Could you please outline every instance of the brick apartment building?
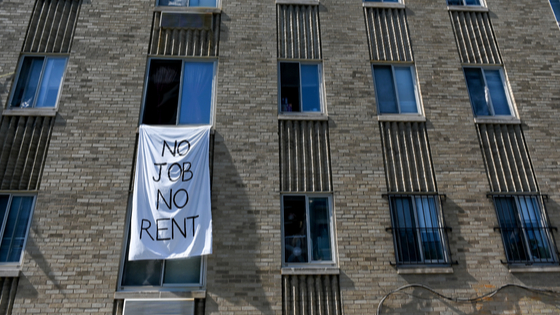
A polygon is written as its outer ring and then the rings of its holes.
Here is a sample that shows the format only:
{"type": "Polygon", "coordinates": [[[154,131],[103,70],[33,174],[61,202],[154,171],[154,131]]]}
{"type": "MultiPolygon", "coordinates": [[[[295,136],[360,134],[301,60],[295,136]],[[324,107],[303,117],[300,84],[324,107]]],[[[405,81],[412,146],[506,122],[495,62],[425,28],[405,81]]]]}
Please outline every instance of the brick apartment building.
{"type": "Polygon", "coordinates": [[[373,314],[560,314],[560,257],[558,253],[560,205],[560,31],[553,11],[560,13],[559,0],[276,0],[137,0],[122,2],[104,0],[0,0],[0,218],[0,314],[9,314],[373,314]],[[127,261],[139,124],[158,125],[211,125],[210,160],[213,245],[212,255],[175,260],[127,261]]]}

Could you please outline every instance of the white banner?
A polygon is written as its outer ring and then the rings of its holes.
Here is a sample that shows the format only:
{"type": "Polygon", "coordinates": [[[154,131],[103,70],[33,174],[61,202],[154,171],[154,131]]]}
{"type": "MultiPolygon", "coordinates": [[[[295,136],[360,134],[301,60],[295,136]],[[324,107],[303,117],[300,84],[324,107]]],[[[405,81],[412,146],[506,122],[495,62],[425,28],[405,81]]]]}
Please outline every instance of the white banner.
{"type": "Polygon", "coordinates": [[[133,198],[129,255],[128,260],[167,259],[182,258],[210,254],[212,250],[212,230],[209,164],[209,144],[210,126],[196,127],[158,127],[141,125],[139,131],[139,142],[133,198]]]}

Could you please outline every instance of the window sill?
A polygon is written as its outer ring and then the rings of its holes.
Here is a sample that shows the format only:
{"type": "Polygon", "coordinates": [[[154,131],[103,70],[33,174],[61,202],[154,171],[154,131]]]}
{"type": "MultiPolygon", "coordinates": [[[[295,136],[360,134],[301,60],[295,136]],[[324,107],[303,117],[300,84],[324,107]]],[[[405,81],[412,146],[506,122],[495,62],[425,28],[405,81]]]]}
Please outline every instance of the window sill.
{"type": "Polygon", "coordinates": [[[206,290],[193,290],[191,291],[119,291],[114,293],[114,299],[143,299],[176,298],[206,298],[206,290]]]}
{"type": "Polygon", "coordinates": [[[327,121],[329,117],[324,114],[320,113],[294,113],[288,114],[284,113],[280,113],[279,115],[278,113],[278,120],[318,120],[327,121]]]}
{"type": "Polygon", "coordinates": [[[283,4],[310,5],[319,5],[319,0],[276,0],[276,4],[283,4]]]}
{"type": "Polygon", "coordinates": [[[499,117],[493,116],[489,116],[487,117],[476,117],[474,118],[474,122],[478,124],[521,124],[521,122],[518,118],[511,116],[499,117]]]}
{"type": "Polygon", "coordinates": [[[281,267],[281,275],[336,275],[340,274],[340,269],[337,267],[281,267]]]}
{"type": "Polygon", "coordinates": [[[401,121],[405,122],[410,121],[414,121],[425,122],[426,120],[425,116],[414,114],[383,114],[376,117],[378,117],[378,121],[401,121]]]}
{"type": "Polygon", "coordinates": [[[402,3],[386,2],[363,2],[363,7],[383,8],[393,8],[404,9],[405,7],[406,6],[402,3]]]}
{"type": "Polygon", "coordinates": [[[52,117],[56,116],[57,111],[56,108],[28,108],[24,109],[18,108],[14,109],[10,108],[8,109],[4,109],[1,113],[2,116],[48,116],[52,117]]]}
{"type": "Polygon", "coordinates": [[[20,271],[20,269],[18,268],[0,268],[0,278],[7,277],[19,277],[20,271]]]}
{"type": "Polygon", "coordinates": [[[447,9],[450,11],[470,11],[483,12],[487,12],[489,11],[487,7],[479,6],[472,6],[464,5],[466,6],[456,5],[450,5],[452,6],[447,6],[447,9]]]}
{"type": "Polygon", "coordinates": [[[397,267],[397,274],[405,275],[408,274],[452,274],[453,272],[453,268],[451,267],[397,267]]]}
{"type": "Polygon", "coordinates": [[[560,272],[560,266],[555,265],[557,266],[509,266],[509,272],[512,273],[555,273],[560,272]]]}
{"type": "Polygon", "coordinates": [[[155,12],[160,12],[183,13],[192,13],[196,14],[213,13],[220,13],[222,12],[221,8],[215,7],[192,7],[170,6],[156,6],[154,9],[155,12]]]}

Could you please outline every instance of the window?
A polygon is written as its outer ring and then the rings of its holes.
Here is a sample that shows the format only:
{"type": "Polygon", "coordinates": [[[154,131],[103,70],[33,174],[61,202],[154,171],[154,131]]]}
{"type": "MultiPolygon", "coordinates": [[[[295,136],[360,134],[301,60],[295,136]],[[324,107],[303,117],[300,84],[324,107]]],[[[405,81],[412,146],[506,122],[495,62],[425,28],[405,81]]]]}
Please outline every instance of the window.
{"type": "Polygon", "coordinates": [[[469,6],[481,6],[482,4],[482,0],[447,0],[447,4],[450,5],[469,6]]]}
{"type": "Polygon", "coordinates": [[[200,256],[181,259],[165,260],[149,260],[129,261],[126,257],[121,280],[121,286],[123,289],[135,287],[161,287],[171,289],[175,287],[187,287],[189,286],[198,287],[203,285],[203,260],[200,256]]]}
{"type": "Polygon", "coordinates": [[[521,263],[525,264],[538,263],[548,263],[557,262],[551,232],[551,228],[547,222],[546,216],[541,207],[540,199],[535,196],[495,196],[494,201],[505,251],[508,263],[521,263]]]}
{"type": "Polygon", "coordinates": [[[35,196],[23,196],[4,194],[0,194],[0,212],[1,224],[0,234],[1,238],[0,245],[0,264],[13,263],[20,263],[28,234],[35,196]]]}
{"type": "Polygon", "coordinates": [[[199,62],[169,59],[150,59],[142,122],[143,124],[162,125],[193,125],[212,124],[212,118],[214,95],[215,62],[199,62]]]}
{"type": "Polygon", "coordinates": [[[284,62],[280,62],[280,108],[281,112],[322,112],[322,84],[321,65],[316,63],[284,62]]]}
{"type": "Polygon", "coordinates": [[[400,1],[398,0],[364,0],[364,2],[392,2],[397,3],[400,1]]]}
{"type": "Polygon", "coordinates": [[[550,3],[553,11],[556,18],[556,20],[560,22],[560,0],[550,0],[550,3]]]}
{"type": "Polygon", "coordinates": [[[218,1],[219,0],[158,0],[158,6],[167,6],[188,7],[217,7],[218,1]]]}
{"type": "Polygon", "coordinates": [[[10,106],[14,108],[55,108],[58,100],[67,61],[67,57],[41,56],[23,56],[16,81],[17,82],[11,99],[10,106]]]}
{"type": "Polygon", "coordinates": [[[416,85],[414,66],[375,65],[374,64],[373,69],[378,109],[379,114],[420,114],[418,96],[416,85]]]}
{"type": "Polygon", "coordinates": [[[503,74],[502,69],[468,68],[464,68],[464,71],[471,103],[475,116],[513,116],[510,98],[503,74]]]}
{"type": "Polygon", "coordinates": [[[333,230],[331,204],[331,200],[329,196],[303,195],[285,195],[283,198],[283,228],[284,264],[291,265],[301,263],[308,263],[322,264],[327,263],[334,264],[333,241],[333,230]]]}
{"type": "Polygon", "coordinates": [[[395,195],[390,197],[390,204],[397,265],[418,264],[448,264],[448,259],[444,244],[444,230],[443,223],[438,214],[438,204],[436,200],[436,196],[425,196],[395,195]]]}

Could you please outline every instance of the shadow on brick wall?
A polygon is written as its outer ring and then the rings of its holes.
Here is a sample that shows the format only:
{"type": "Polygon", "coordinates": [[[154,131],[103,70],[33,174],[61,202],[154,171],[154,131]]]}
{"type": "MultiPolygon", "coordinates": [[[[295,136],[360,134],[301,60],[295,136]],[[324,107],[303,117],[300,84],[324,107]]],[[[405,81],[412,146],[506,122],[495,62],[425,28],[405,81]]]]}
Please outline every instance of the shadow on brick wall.
{"type": "MultiPolygon", "coordinates": [[[[266,200],[268,193],[263,191],[261,203],[255,205],[246,194],[246,187],[251,184],[246,177],[241,177],[236,168],[240,165],[253,167],[251,180],[258,180],[258,163],[269,162],[260,160],[255,156],[242,156],[240,152],[257,152],[256,148],[251,148],[252,144],[247,144],[247,149],[232,149],[237,160],[233,161],[232,154],[226,146],[222,135],[216,132],[215,137],[212,188],[213,254],[208,256],[206,309],[207,315],[226,311],[250,313],[253,308],[260,314],[276,314],[269,300],[275,299],[280,307],[281,295],[281,279],[274,275],[279,274],[278,265],[266,260],[271,254],[262,252],[275,250],[270,245],[278,235],[264,234],[271,231],[258,231],[260,224],[269,225],[268,219],[275,215],[279,221],[273,230],[280,230],[280,206],[274,214],[270,212],[270,200],[266,200]],[[278,288],[278,296],[270,296],[272,286],[278,288]],[[257,222],[256,216],[267,222],[257,222]],[[228,309],[223,308],[229,304],[228,309]],[[268,288],[268,292],[263,289],[268,288]]],[[[267,181],[268,177],[261,180],[267,181]]]]}

